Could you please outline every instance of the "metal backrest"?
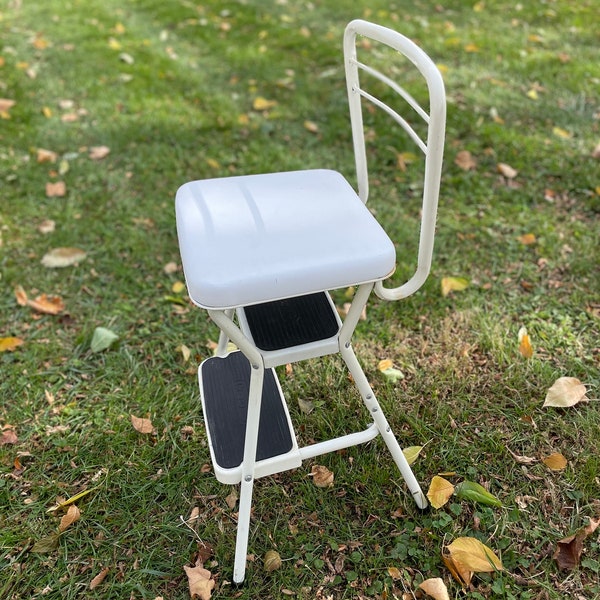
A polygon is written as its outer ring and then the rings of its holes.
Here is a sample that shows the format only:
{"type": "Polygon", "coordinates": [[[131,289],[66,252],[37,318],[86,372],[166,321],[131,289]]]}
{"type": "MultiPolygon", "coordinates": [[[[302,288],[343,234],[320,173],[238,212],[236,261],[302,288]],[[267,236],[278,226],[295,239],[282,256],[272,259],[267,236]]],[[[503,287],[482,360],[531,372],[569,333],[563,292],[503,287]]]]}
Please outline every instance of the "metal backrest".
{"type": "Polygon", "coordinates": [[[396,300],[409,296],[421,287],[429,274],[432,257],[443,154],[446,111],[445,91],[441,74],[431,59],[413,41],[390,29],[360,20],[348,23],[344,37],[344,55],[359,195],[363,202],[367,201],[369,191],[367,161],[363,120],[363,105],[364,99],[386,112],[406,133],[424,155],[425,159],[421,221],[417,266],[416,271],[406,283],[395,288],[385,288],[382,282],[377,283],[375,289],[378,296],[388,300],[396,300]],[[356,39],[359,35],[386,45],[399,52],[410,60],[421,74],[427,85],[430,106],[425,110],[400,84],[381,72],[363,63],[358,59],[356,39]],[[412,110],[410,116],[403,117],[387,104],[361,87],[360,76],[361,71],[385,84],[401,97],[412,110]],[[416,117],[426,124],[426,136],[420,136],[410,122],[416,117]]]}

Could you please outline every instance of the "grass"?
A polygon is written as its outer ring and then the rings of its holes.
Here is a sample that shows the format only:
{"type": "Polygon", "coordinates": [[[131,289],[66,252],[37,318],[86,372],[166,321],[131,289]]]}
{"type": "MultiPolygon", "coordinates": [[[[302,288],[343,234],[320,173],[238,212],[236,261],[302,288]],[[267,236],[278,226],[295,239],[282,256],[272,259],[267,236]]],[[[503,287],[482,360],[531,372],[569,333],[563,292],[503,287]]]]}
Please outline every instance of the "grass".
{"type": "MultiPolygon", "coordinates": [[[[579,377],[598,398],[598,221],[600,182],[593,150],[600,140],[595,2],[554,0],[545,3],[469,2],[370,2],[368,10],[349,0],[330,2],[181,2],[84,0],[24,3],[14,0],[0,10],[0,97],[16,101],[0,120],[0,337],[19,336],[26,343],[0,355],[0,426],[13,425],[18,443],[0,445],[0,595],[4,598],[189,598],[183,565],[193,564],[201,540],[213,550],[206,562],[217,582],[213,598],[375,598],[410,597],[424,578],[443,576],[453,597],[534,600],[600,596],[597,533],[586,540],[579,568],[561,572],[552,557],[557,542],[600,515],[599,416],[597,401],[566,409],[542,409],[546,391],[558,376],[579,377]],[[203,312],[172,300],[181,272],[167,273],[164,265],[179,261],[172,202],[177,187],[189,179],[329,165],[353,177],[339,42],[345,23],[358,15],[395,28],[417,40],[442,68],[449,97],[446,158],[433,274],[421,292],[400,304],[370,303],[369,321],[358,326],[355,347],[404,445],[426,445],[414,468],[424,487],[441,471],[486,485],[503,503],[501,510],[453,499],[443,509],[418,512],[379,441],[318,459],[336,474],[332,489],[316,489],[308,476],[311,465],[258,482],[251,535],[247,586],[231,587],[236,512],[226,502],[232,488],[218,484],[211,473],[194,372],[218,334],[203,312]],[[441,562],[441,547],[464,534],[478,537],[501,555],[506,572],[477,576],[463,593],[441,562]],[[77,503],[83,517],[64,532],[52,552],[32,552],[33,545],[57,530],[59,518],[46,512],[57,501],[90,487],[95,491],[77,503]],[[32,298],[41,293],[61,295],[67,308],[58,316],[40,315],[15,302],[17,284],[32,298]],[[47,269],[39,262],[48,249],[63,246],[82,247],[88,256],[78,267],[47,269]],[[89,351],[92,333],[100,325],[118,333],[120,343],[101,354],[89,351]],[[440,279],[446,276],[468,277],[469,288],[445,298],[440,293],[440,279]],[[394,384],[378,373],[377,362],[391,358],[406,377],[394,384]],[[536,354],[528,361],[518,352],[518,330],[528,328],[536,354]],[[142,436],[131,427],[129,414],[151,417],[155,433],[142,436]],[[271,548],[281,553],[283,567],[269,574],[262,567],[262,555],[271,548]],[[565,470],[553,473],[539,459],[559,451],[569,460],[565,470]],[[478,166],[466,172],[453,162],[461,149],[470,151],[478,166]],[[268,114],[251,109],[257,95],[278,103],[268,114]],[[65,196],[46,197],[46,182],[65,181],[65,196]],[[101,161],[89,159],[89,147],[108,145],[111,153],[101,161]],[[37,163],[37,147],[57,152],[56,163],[37,163]],[[513,180],[501,177],[496,164],[505,162],[519,172],[513,180]],[[57,223],[54,232],[42,235],[37,227],[48,218],[57,223]],[[111,571],[92,592],[88,585],[106,566],[111,571]],[[197,507],[193,531],[181,522],[197,507]],[[520,235],[535,234],[535,244],[523,245],[520,235]],[[319,125],[316,134],[303,127],[307,119],[319,125]],[[182,359],[181,344],[192,350],[189,362],[182,359]],[[511,454],[536,460],[521,464],[511,454]]],[[[333,359],[319,370],[311,361],[282,376],[302,441],[354,423],[360,414],[352,388],[333,359]],[[296,405],[297,397],[313,401],[316,411],[305,416],[296,405]]],[[[409,245],[418,214],[410,168],[401,171],[393,154],[379,153],[370,202],[394,238],[409,245]]],[[[395,142],[374,118],[377,149],[395,142]]],[[[401,252],[398,272],[407,273],[411,264],[401,252]]]]}

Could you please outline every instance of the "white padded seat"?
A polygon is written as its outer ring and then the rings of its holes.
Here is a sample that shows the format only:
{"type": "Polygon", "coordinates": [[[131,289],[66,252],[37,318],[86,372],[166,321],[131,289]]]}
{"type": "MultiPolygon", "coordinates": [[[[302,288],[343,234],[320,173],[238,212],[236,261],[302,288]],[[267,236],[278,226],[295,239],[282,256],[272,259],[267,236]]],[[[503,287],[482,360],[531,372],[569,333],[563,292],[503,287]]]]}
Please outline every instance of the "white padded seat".
{"type": "Polygon", "coordinates": [[[341,173],[332,170],[320,169],[243,176],[188,182],[179,189],[176,196],[176,214],[180,249],[189,296],[194,303],[204,308],[220,309],[245,306],[384,279],[394,270],[396,259],[394,244],[341,173]]]}

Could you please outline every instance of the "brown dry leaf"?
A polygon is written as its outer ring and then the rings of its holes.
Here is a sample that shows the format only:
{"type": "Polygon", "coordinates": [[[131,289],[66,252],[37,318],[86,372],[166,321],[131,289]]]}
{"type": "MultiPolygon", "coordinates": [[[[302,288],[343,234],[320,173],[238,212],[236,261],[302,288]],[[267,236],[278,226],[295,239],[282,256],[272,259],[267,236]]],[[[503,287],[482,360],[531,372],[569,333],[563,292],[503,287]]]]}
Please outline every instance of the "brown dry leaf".
{"type": "Polygon", "coordinates": [[[184,569],[188,578],[189,591],[192,599],[198,598],[200,600],[210,600],[211,593],[215,585],[215,582],[210,571],[204,568],[203,564],[200,562],[194,567],[184,566],[184,569]]]}
{"type": "Polygon", "coordinates": [[[455,564],[459,564],[468,569],[476,573],[481,572],[493,572],[503,570],[503,566],[500,560],[491,549],[476,538],[468,537],[462,537],[455,540],[446,547],[455,564]]]}
{"type": "Polygon", "coordinates": [[[99,574],[94,577],[90,582],[89,587],[90,590],[92,590],[99,586],[104,580],[110,571],[109,567],[106,567],[101,570],[99,574]]]}
{"type": "Polygon", "coordinates": [[[396,581],[402,579],[402,572],[396,567],[389,567],[387,570],[391,578],[396,581]]]}
{"type": "Polygon", "coordinates": [[[56,224],[54,220],[50,219],[45,219],[39,224],[37,228],[39,232],[43,234],[47,234],[51,233],[55,231],[56,224]]]}
{"type": "Polygon", "coordinates": [[[24,343],[23,339],[16,337],[2,337],[0,340],[0,352],[10,351],[11,352],[15,350],[16,348],[24,343]]]}
{"type": "Polygon", "coordinates": [[[66,184],[62,180],[57,182],[47,182],[45,188],[47,197],[64,197],[66,194],[66,184]]]}
{"type": "Polygon", "coordinates": [[[513,179],[517,176],[518,172],[513,168],[509,165],[505,163],[498,163],[497,168],[498,172],[503,176],[508,179],[513,179]]]}
{"type": "Polygon", "coordinates": [[[26,306],[28,303],[28,299],[27,295],[25,291],[21,285],[17,285],[14,291],[17,302],[20,306],[26,306]]]}
{"type": "Polygon", "coordinates": [[[586,394],[587,390],[585,385],[578,379],[573,377],[559,377],[548,390],[543,406],[560,407],[570,407],[575,405],[582,401],[588,401],[586,394]]]}
{"type": "Polygon", "coordinates": [[[166,264],[165,264],[163,268],[163,272],[166,274],[172,274],[176,273],[179,269],[178,264],[174,262],[170,262],[166,264]]]}
{"type": "Polygon", "coordinates": [[[36,159],[39,164],[40,163],[52,162],[53,163],[57,161],[58,155],[57,153],[47,149],[37,148],[36,159]]]}
{"type": "Polygon", "coordinates": [[[588,525],[582,528],[576,533],[557,542],[557,546],[553,557],[557,563],[560,570],[573,570],[578,566],[583,549],[583,541],[596,530],[600,524],[600,518],[594,519],[590,518],[588,525]]]}
{"type": "Polygon", "coordinates": [[[591,154],[591,157],[595,159],[600,159],[600,143],[598,143],[593,150],[591,154]]]}
{"type": "Polygon", "coordinates": [[[427,495],[427,496],[430,501],[432,506],[437,509],[445,505],[454,492],[454,487],[452,483],[442,477],[435,475],[432,479],[427,495]]]}
{"type": "Polygon", "coordinates": [[[455,158],[455,164],[461,169],[465,171],[473,170],[477,167],[477,163],[470,152],[467,150],[463,150],[458,152],[455,158]]]}
{"type": "Polygon", "coordinates": [[[525,327],[521,327],[518,332],[519,350],[520,354],[527,359],[532,358],[533,354],[533,349],[527,329],[525,327]]]}
{"type": "Polygon", "coordinates": [[[537,462],[538,459],[534,457],[530,457],[522,455],[518,455],[511,450],[510,448],[506,447],[506,448],[515,460],[517,462],[521,464],[531,464],[537,462]]]}
{"type": "Polygon", "coordinates": [[[10,119],[10,109],[15,105],[15,101],[13,100],[0,98],[0,118],[5,119],[10,119]]]}
{"type": "Polygon", "coordinates": [[[18,438],[15,432],[13,427],[9,425],[5,425],[2,429],[2,434],[0,437],[0,446],[11,444],[15,444],[18,443],[18,438]]]}
{"type": "Polygon", "coordinates": [[[78,248],[70,247],[60,247],[53,249],[44,255],[41,261],[42,265],[48,268],[61,268],[76,265],[86,258],[86,252],[78,248]]]}
{"type": "Polygon", "coordinates": [[[256,111],[266,111],[276,106],[278,102],[271,100],[269,100],[263,97],[259,96],[253,100],[252,108],[256,111]]]}
{"type": "Polygon", "coordinates": [[[106,146],[94,146],[89,148],[89,158],[93,160],[100,160],[106,157],[110,152],[110,148],[106,146]]]}
{"type": "Polygon", "coordinates": [[[332,472],[324,466],[320,465],[314,465],[311,470],[311,476],[313,477],[313,481],[314,485],[320,488],[327,488],[333,486],[334,476],[333,472],[332,472]]]}
{"type": "Polygon", "coordinates": [[[469,286],[469,282],[466,278],[458,277],[444,277],[441,281],[441,292],[444,297],[447,297],[450,293],[455,292],[463,291],[469,286]]]}
{"type": "Polygon", "coordinates": [[[546,466],[552,470],[557,471],[563,470],[567,466],[568,462],[566,458],[560,453],[554,453],[542,459],[542,461],[546,466]]]}
{"type": "Polygon", "coordinates": [[[435,600],[449,600],[449,596],[447,588],[445,582],[440,578],[431,578],[422,582],[418,587],[435,600]]]}
{"type": "Polygon", "coordinates": [[[144,418],[140,418],[132,414],[130,415],[131,419],[132,425],[137,432],[144,434],[151,434],[154,429],[153,425],[150,419],[144,418]]]}
{"type": "Polygon", "coordinates": [[[61,297],[54,295],[48,295],[44,293],[38,296],[34,299],[27,302],[30,307],[36,311],[43,314],[56,315],[63,311],[65,309],[65,305],[61,297]]]}
{"type": "Polygon", "coordinates": [[[232,488],[232,491],[226,496],[225,501],[230,510],[233,510],[235,507],[238,499],[238,495],[236,490],[232,488]]]}
{"type": "Polygon", "coordinates": [[[59,529],[61,533],[65,531],[68,527],[80,519],[81,514],[79,508],[74,504],[69,506],[66,514],[62,517],[60,522],[59,529]]]}

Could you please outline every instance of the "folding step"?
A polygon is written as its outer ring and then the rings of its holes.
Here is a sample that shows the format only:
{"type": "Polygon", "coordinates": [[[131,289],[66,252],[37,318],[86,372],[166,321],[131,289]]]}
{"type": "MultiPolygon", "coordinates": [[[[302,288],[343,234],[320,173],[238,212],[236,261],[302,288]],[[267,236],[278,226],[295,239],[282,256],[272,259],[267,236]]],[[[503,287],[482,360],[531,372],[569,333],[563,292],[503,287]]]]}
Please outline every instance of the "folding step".
{"type": "MultiPolygon", "coordinates": [[[[243,458],[251,368],[249,362],[241,352],[237,351],[222,357],[213,357],[206,360],[199,366],[199,384],[204,415],[213,465],[217,479],[223,483],[233,484],[241,481],[241,465],[243,458]]],[[[295,437],[284,397],[273,369],[265,369],[256,458],[255,476],[260,477],[300,466],[301,462],[295,437]]]]}
{"type": "Polygon", "coordinates": [[[240,327],[260,351],[265,360],[265,365],[270,367],[338,352],[338,334],[342,324],[334,304],[327,292],[321,292],[246,307],[238,309],[238,316],[240,327]]]}

